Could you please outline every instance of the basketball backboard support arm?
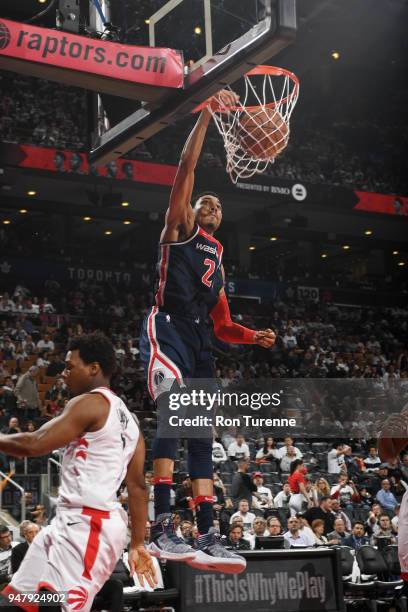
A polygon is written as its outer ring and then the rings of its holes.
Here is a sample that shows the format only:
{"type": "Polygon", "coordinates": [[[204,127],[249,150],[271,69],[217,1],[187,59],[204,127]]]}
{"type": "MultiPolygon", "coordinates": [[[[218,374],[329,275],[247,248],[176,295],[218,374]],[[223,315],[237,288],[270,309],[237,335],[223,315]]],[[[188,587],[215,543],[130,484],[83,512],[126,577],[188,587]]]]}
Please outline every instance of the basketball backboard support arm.
{"type": "Polygon", "coordinates": [[[197,106],[224,87],[237,81],[242,75],[258,65],[270,60],[276,54],[294,41],[296,34],[296,0],[265,0],[265,18],[240,37],[216,53],[213,57],[194,69],[186,76],[184,89],[170,94],[160,107],[145,106],[119,123],[100,137],[98,145],[90,153],[90,160],[97,164],[106,163],[123,155],[160,131],[169,125],[191,113],[197,106]]]}

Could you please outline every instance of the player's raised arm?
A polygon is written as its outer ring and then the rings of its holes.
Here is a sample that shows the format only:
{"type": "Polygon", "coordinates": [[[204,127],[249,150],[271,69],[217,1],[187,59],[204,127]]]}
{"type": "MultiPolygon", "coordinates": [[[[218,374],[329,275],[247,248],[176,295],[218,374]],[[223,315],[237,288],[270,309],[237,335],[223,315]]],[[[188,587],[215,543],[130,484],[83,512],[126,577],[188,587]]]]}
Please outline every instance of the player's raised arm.
{"type": "Polygon", "coordinates": [[[216,337],[224,342],[236,344],[257,344],[265,348],[271,348],[275,342],[275,333],[270,329],[262,330],[258,331],[250,329],[233,322],[231,318],[228,302],[223,288],[220,292],[218,301],[210,313],[214,326],[214,332],[216,337]]]}
{"type": "MultiPolygon", "coordinates": [[[[191,206],[191,198],[194,186],[195,169],[202,150],[204,140],[211,117],[211,112],[207,106],[201,112],[197,121],[186,142],[181,155],[177,173],[171,192],[169,206],[166,213],[165,225],[160,238],[160,242],[173,242],[187,238],[192,232],[195,220],[193,210],[191,206]]],[[[237,100],[237,95],[230,91],[223,90],[217,94],[217,99],[226,105],[234,105],[237,100]]],[[[211,98],[208,103],[211,104],[211,98]]]]}
{"type": "Polygon", "coordinates": [[[65,446],[86,431],[97,429],[102,426],[110,409],[107,403],[101,396],[88,394],[73,399],[69,402],[61,415],[53,419],[34,432],[21,433],[8,435],[0,434],[0,451],[15,457],[42,456],[54,450],[65,446]]]}

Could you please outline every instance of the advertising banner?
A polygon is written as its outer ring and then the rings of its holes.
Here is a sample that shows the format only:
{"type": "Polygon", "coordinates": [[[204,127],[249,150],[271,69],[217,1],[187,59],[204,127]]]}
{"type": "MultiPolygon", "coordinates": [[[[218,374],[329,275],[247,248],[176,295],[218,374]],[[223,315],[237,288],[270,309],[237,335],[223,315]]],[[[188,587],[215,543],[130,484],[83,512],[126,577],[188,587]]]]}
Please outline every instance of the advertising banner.
{"type": "Polygon", "coordinates": [[[181,612],[193,609],[197,612],[235,612],[251,610],[255,612],[282,612],[313,611],[341,612],[345,609],[341,589],[341,578],[339,574],[339,567],[335,550],[322,549],[313,551],[298,551],[240,552],[247,559],[247,568],[244,574],[234,575],[195,571],[186,564],[179,564],[177,582],[183,585],[181,589],[181,612]]]}
{"type": "Polygon", "coordinates": [[[0,149],[0,158],[10,159],[12,163],[23,168],[30,168],[73,175],[88,175],[96,177],[124,180],[157,185],[171,186],[174,180],[177,168],[176,166],[140,161],[121,159],[116,160],[105,165],[97,166],[89,164],[87,154],[65,150],[24,145],[9,145],[0,149]]]}
{"type": "MultiPolygon", "coordinates": [[[[253,197],[261,196],[266,203],[269,195],[272,202],[300,202],[325,205],[330,201],[330,206],[344,210],[386,214],[408,218],[408,197],[404,196],[357,191],[341,187],[334,187],[330,185],[304,183],[279,179],[269,176],[258,176],[255,182],[239,182],[235,185],[225,181],[225,171],[211,169],[211,175],[201,169],[197,173],[197,185],[204,185],[206,180],[211,179],[211,184],[222,193],[240,193],[253,197]]],[[[75,174],[168,186],[172,186],[178,166],[167,164],[160,164],[149,161],[137,161],[125,159],[119,159],[105,165],[97,166],[89,163],[87,153],[28,145],[7,145],[0,146],[0,161],[9,165],[48,171],[75,174]]]]}
{"type": "Polygon", "coordinates": [[[375,213],[405,216],[408,217],[408,197],[400,195],[365,192],[332,185],[304,183],[294,180],[290,181],[282,179],[277,179],[271,176],[264,175],[258,177],[252,182],[237,182],[234,189],[243,193],[247,192],[252,196],[261,195],[265,200],[265,195],[273,196],[274,201],[281,201],[301,202],[319,204],[326,204],[330,201],[330,205],[345,209],[375,213]]]}
{"type": "Polygon", "coordinates": [[[94,39],[69,33],[2,19],[0,23],[0,67],[7,68],[6,58],[68,70],[89,74],[126,82],[169,88],[182,88],[184,80],[182,53],[173,49],[131,46],[99,39],[94,39]]]}

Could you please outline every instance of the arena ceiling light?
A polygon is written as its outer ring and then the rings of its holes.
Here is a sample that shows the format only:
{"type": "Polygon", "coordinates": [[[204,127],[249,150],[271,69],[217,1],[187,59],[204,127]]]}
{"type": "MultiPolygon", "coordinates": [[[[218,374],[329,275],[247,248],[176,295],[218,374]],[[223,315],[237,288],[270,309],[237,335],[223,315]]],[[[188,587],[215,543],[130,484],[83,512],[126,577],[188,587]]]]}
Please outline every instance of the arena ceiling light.
{"type": "Polygon", "coordinates": [[[321,256],[322,260],[323,259],[327,258],[327,254],[326,253],[322,253],[321,256]]]}
{"type": "Polygon", "coordinates": [[[256,250],[256,247],[255,246],[251,246],[250,245],[249,250],[252,251],[256,250]]]}
{"type": "Polygon", "coordinates": [[[343,245],[342,248],[344,250],[349,250],[350,248],[350,246],[346,244],[347,245],[343,245]]]}
{"type": "Polygon", "coordinates": [[[394,250],[392,253],[392,255],[395,255],[393,256],[399,255],[399,251],[398,250],[394,250]]]}
{"type": "Polygon", "coordinates": [[[92,220],[93,219],[89,216],[85,216],[84,218],[83,216],[83,221],[84,221],[88,222],[92,220]]]}
{"type": "Polygon", "coordinates": [[[197,35],[200,35],[202,32],[202,30],[200,26],[196,26],[194,29],[194,33],[197,35]]]}
{"type": "Polygon", "coordinates": [[[6,225],[7,225],[11,224],[11,220],[7,219],[5,219],[4,221],[3,219],[3,224],[6,225]]]}
{"type": "Polygon", "coordinates": [[[107,230],[103,233],[107,236],[108,236],[112,235],[112,231],[111,230],[107,230]]]}
{"type": "Polygon", "coordinates": [[[340,58],[340,53],[337,51],[333,51],[331,54],[332,59],[337,60],[341,59],[340,58]]]}
{"type": "Polygon", "coordinates": [[[126,207],[130,206],[129,205],[129,202],[125,201],[123,201],[122,203],[121,201],[121,206],[126,207]]]}
{"type": "Polygon", "coordinates": [[[276,241],[278,240],[277,236],[272,236],[270,239],[270,241],[276,241]]]}
{"type": "Polygon", "coordinates": [[[27,190],[27,195],[31,197],[37,195],[37,192],[34,190],[29,190],[28,192],[27,190]]]}
{"type": "Polygon", "coordinates": [[[29,211],[26,209],[20,209],[19,212],[21,214],[25,214],[29,211]]]}
{"type": "Polygon", "coordinates": [[[371,236],[373,233],[373,231],[371,230],[365,230],[364,233],[366,236],[371,236]]]}
{"type": "Polygon", "coordinates": [[[398,261],[398,266],[402,267],[405,266],[405,262],[401,261],[399,263],[398,261]]]}
{"type": "Polygon", "coordinates": [[[132,222],[129,220],[124,220],[123,223],[125,225],[130,225],[132,222]]]}

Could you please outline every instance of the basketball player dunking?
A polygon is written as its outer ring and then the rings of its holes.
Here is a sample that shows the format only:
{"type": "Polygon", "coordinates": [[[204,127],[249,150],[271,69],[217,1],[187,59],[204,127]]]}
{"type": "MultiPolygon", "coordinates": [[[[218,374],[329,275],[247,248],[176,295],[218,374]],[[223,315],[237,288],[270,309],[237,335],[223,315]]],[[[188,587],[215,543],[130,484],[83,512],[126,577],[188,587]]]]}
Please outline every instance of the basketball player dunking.
{"type": "MultiPolygon", "coordinates": [[[[408,445],[408,404],[405,405],[400,414],[393,414],[385,422],[379,435],[379,441],[378,448],[380,457],[382,461],[387,462],[391,461],[399,457],[400,452],[408,445]]],[[[401,591],[402,596],[408,597],[408,490],[406,490],[402,499],[398,521],[398,553],[401,570],[401,577],[404,581],[404,585],[401,591]]]]}
{"type": "Polygon", "coordinates": [[[143,471],[145,456],[144,441],[136,422],[121,399],[109,389],[109,380],[115,368],[115,353],[112,344],[102,333],[78,336],[72,340],[66,359],[66,365],[63,375],[71,394],[75,396],[67,405],[63,413],[34,432],[0,436],[0,450],[15,457],[40,456],[65,446],[56,516],[49,526],[42,529],[31,545],[20,567],[2,593],[11,605],[5,605],[6,609],[36,609],[17,597],[17,593],[38,592],[46,600],[47,591],[67,594],[67,599],[53,604],[54,609],[90,611],[95,595],[109,578],[125,547],[127,531],[127,515],[117,500],[117,490],[125,477],[127,485],[132,534],[129,552],[129,564],[132,571],[153,586],[156,580],[151,557],[144,547],[144,538],[147,515],[146,490],[143,471]]]}
{"type": "MultiPolygon", "coordinates": [[[[141,356],[144,362],[150,395],[155,400],[163,393],[169,391],[169,381],[175,380],[181,387],[184,379],[213,378],[208,319],[212,319],[216,337],[226,342],[241,344],[257,344],[266,348],[271,347],[276,339],[272,330],[254,331],[232,322],[223,286],[222,245],[213,237],[222,220],[222,208],[218,196],[209,192],[202,195],[191,205],[195,168],[201,152],[211,113],[208,108],[204,108],[183,149],[161,236],[158,268],[159,280],[154,306],[144,322],[141,337],[141,356]]],[[[199,535],[196,550],[175,535],[171,524],[170,497],[175,457],[180,442],[174,439],[156,437],[153,446],[155,524],[152,529],[151,553],[164,559],[184,560],[193,567],[231,573],[242,572],[246,565],[245,558],[225,549],[220,543],[219,535],[213,528],[213,494],[212,439],[188,439],[188,468],[192,483],[199,535]]],[[[226,106],[236,105],[237,97],[233,92],[223,90],[216,97],[226,106]]]]}

